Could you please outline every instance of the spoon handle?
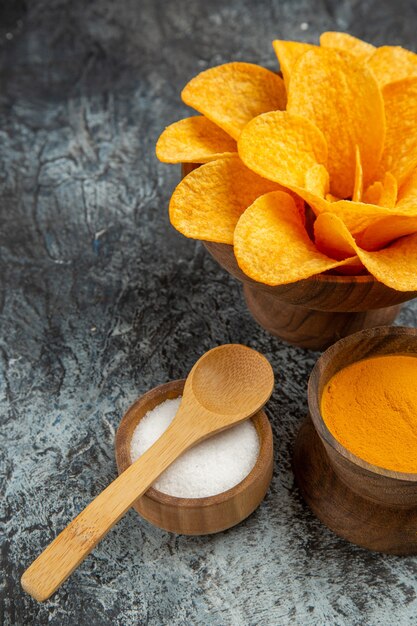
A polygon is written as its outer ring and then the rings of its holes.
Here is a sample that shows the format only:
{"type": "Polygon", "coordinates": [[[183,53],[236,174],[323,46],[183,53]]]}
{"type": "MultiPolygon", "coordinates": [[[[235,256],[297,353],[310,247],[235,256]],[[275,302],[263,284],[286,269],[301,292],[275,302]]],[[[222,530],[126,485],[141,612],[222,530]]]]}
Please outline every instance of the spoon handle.
{"type": "Polygon", "coordinates": [[[180,417],[181,407],[176,417],[162,436],[146,452],[103,491],[60,533],[23,574],[21,583],[25,591],[39,601],[47,600],[93,549],[97,544],[128,510],[136,499],[143,495],[160,474],[183,452],[199,440],[202,436],[198,430],[193,431],[180,417]]]}

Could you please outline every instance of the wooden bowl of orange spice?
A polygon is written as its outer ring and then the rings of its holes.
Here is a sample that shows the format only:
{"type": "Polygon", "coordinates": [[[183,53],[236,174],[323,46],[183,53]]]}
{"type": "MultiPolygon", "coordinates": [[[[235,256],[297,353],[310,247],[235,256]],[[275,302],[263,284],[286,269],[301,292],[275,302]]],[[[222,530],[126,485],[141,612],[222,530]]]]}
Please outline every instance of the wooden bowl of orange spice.
{"type": "Polygon", "coordinates": [[[319,358],[310,376],[308,394],[310,416],[302,426],[296,442],[293,461],[295,476],[302,495],[316,516],[338,535],[360,546],[373,550],[395,554],[417,554],[417,329],[401,327],[378,327],[356,333],[337,342],[319,358]]]}

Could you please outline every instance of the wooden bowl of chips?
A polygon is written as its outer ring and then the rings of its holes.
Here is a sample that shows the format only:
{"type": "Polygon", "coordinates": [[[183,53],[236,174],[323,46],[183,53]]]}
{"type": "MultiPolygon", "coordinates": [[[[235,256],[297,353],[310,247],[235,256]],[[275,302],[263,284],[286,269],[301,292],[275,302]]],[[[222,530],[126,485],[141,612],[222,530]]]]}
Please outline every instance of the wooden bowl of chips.
{"type": "Polygon", "coordinates": [[[187,83],[180,96],[197,114],[170,124],[161,134],[156,145],[157,158],[164,163],[182,163],[184,179],[176,186],[169,203],[170,224],[186,237],[223,245],[207,244],[208,250],[226,269],[242,281],[248,306],[257,321],[268,331],[296,345],[315,349],[324,348],[339,338],[364,328],[393,322],[403,302],[417,295],[417,181],[415,127],[417,104],[416,54],[394,45],[377,48],[346,33],[322,33],[319,46],[306,43],[276,40],[272,43],[283,75],[254,64],[232,62],[205,69],[187,83]]]}

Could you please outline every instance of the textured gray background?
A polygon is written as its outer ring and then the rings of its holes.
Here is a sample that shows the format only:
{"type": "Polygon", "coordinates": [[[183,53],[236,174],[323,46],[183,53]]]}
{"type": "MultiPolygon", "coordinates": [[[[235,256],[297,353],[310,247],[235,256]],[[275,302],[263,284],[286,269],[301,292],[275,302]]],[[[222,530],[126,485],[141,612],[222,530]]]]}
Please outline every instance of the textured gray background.
{"type": "MultiPolygon", "coordinates": [[[[283,345],[263,332],[246,312],[239,285],[214,264],[198,243],[184,239],[169,226],[166,209],[169,195],[179,176],[179,168],[156,163],[153,146],[162,127],[188,113],[178,97],[181,87],[198,71],[223,61],[244,60],[277,67],[270,43],[275,37],[316,41],[321,30],[346,29],[375,43],[400,43],[416,50],[417,13],[416,2],[326,0],[166,2],[160,0],[3,2],[0,6],[0,320],[0,392],[2,492],[0,502],[2,565],[0,622],[6,626],[26,624],[77,625],[197,624],[240,625],[372,625],[417,624],[417,559],[375,555],[345,543],[322,526],[304,506],[293,483],[289,462],[295,434],[306,411],[306,383],[317,354],[283,345]],[[49,602],[41,606],[21,592],[18,580],[24,568],[75,514],[116,475],[113,447],[115,429],[124,411],[137,396],[154,385],[183,376],[205,349],[224,342],[242,342],[257,347],[272,361],[278,382],[269,410],[275,434],[276,462],[273,484],[261,508],[241,526],[216,536],[199,538],[177,537],[152,527],[131,511],[49,602]]],[[[416,326],[417,307],[410,303],[403,311],[400,322],[416,326]]]]}

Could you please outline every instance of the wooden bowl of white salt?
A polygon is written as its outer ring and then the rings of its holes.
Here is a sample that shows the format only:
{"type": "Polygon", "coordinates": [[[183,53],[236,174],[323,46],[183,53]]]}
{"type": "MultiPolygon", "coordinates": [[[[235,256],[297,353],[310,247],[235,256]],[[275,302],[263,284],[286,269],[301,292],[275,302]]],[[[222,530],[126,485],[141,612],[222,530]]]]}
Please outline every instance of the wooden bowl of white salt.
{"type": "MultiPolygon", "coordinates": [[[[203,535],[223,531],[239,523],[251,514],[262,502],[271,481],[273,468],[273,443],[271,426],[263,410],[248,420],[201,442],[186,452],[165,471],[145,494],[135,502],[134,507],[139,514],[151,523],[167,531],[190,535],[203,535]]],[[[116,435],[116,457],[119,473],[127,469],[132,462],[145,452],[166,429],[176,413],[186,380],[177,380],[157,387],[146,393],[132,405],[122,419],[116,435]]]]}

